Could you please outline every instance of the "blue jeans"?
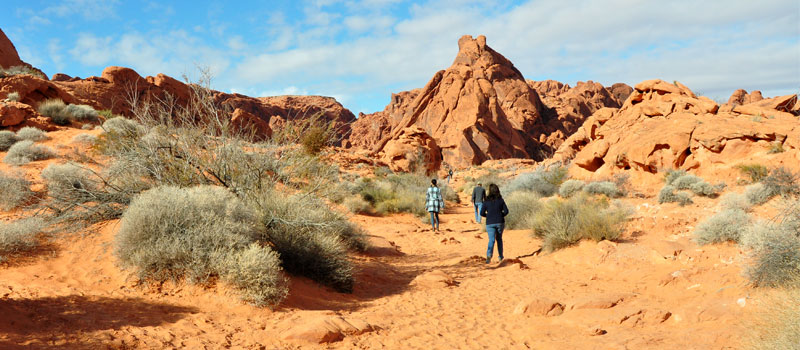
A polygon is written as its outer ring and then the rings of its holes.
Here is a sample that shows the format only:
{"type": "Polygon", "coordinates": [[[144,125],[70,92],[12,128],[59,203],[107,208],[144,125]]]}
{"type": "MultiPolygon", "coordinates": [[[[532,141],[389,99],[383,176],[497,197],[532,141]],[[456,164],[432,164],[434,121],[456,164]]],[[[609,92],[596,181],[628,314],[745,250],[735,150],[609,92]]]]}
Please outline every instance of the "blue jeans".
{"type": "Polygon", "coordinates": [[[481,217],[480,212],[482,208],[482,203],[480,202],[476,203],[474,203],[475,217],[475,219],[476,223],[480,224],[481,222],[481,217]]]}
{"type": "Polygon", "coordinates": [[[438,212],[430,212],[431,222],[432,227],[434,230],[438,229],[439,225],[439,219],[438,212]]]}
{"type": "Polygon", "coordinates": [[[487,224],[486,228],[489,238],[487,253],[487,258],[492,258],[495,242],[497,242],[498,255],[501,260],[504,258],[503,253],[503,246],[502,235],[504,227],[503,222],[498,224],[487,224]]]}

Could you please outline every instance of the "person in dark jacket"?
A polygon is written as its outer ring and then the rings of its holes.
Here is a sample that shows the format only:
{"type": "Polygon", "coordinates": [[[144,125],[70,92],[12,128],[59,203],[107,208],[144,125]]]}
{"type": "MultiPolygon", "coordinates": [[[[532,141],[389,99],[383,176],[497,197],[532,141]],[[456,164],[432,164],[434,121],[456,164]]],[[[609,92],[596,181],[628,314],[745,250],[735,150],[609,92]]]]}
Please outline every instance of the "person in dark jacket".
{"type": "Polygon", "coordinates": [[[500,263],[504,259],[503,252],[503,246],[502,235],[505,221],[504,217],[510,212],[500,193],[498,186],[495,184],[489,184],[488,188],[489,190],[481,209],[481,216],[486,217],[486,228],[489,238],[486,263],[490,263],[494,248],[495,241],[497,241],[498,254],[500,263]]]}
{"type": "Polygon", "coordinates": [[[476,223],[481,224],[481,214],[480,214],[483,202],[485,198],[486,194],[485,190],[480,182],[473,189],[471,200],[473,204],[474,208],[475,219],[476,223]]]}

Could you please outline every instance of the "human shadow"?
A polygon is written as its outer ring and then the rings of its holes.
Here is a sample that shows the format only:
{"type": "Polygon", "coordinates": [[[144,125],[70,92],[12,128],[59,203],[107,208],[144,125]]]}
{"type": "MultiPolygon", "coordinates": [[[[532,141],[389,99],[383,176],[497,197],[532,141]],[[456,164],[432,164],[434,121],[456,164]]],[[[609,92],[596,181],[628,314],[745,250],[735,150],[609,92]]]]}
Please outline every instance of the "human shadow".
{"type": "Polygon", "coordinates": [[[24,299],[0,299],[0,349],[94,349],[106,347],[94,332],[108,330],[118,330],[127,326],[140,327],[157,326],[178,321],[187,315],[198,312],[196,308],[149,301],[138,298],[115,298],[99,296],[91,296],[69,295],[65,296],[24,299]]]}

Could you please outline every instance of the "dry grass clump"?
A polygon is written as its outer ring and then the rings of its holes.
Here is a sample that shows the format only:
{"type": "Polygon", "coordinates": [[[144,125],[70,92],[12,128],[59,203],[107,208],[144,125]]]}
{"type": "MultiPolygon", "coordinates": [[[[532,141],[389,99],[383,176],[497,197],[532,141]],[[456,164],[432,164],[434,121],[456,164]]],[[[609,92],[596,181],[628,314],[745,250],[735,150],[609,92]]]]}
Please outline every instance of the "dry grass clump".
{"type": "Polygon", "coordinates": [[[583,191],[589,194],[602,194],[610,198],[615,198],[622,197],[624,194],[617,186],[614,182],[608,181],[597,181],[595,182],[589,182],[583,187],[583,191]]]}
{"type": "Polygon", "coordinates": [[[518,191],[504,196],[504,200],[509,208],[509,213],[505,218],[506,227],[510,229],[529,229],[533,227],[533,220],[537,211],[541,209],[542,205],[538,194],[532,192],[518,191]]]}
{"type": "MultiPolygon", "coordinates": [[[[427,213],[425,205],[425,194],[430,184],[430,179],[420,174],[403,173],[389,175],[384,178],[361,178],[351,187],[351,193],[359,195],[373,207],[375,212],[382,215],[393,213],[409,212],[419,217],[425,217],[427,213]]],[[[445,201],[459,202],[459,198],[456,192],[443,181],[439,181],[438,185],[445,201]]]]}
{"type": "Polygon", "coordinates": [[[59,99],[50,99],[41,103],[38,107],[39,113],[46,117],[50,117],[52,122],[58,125],[68,125],[73,121],[93,122],[98,120],[98,112],[88,105],[76,105],[72,104],[68,105],[59,99]]]}
{"type": "MultiPolygon", "coordinates": [[[[800,342],[800,298],[800,287],[795,287],[773,292],[769,297],[765,298],[759,309],[754,322],[749,328],[751,333],[746,341],[748,349],[759,350],[784,350],[797,349],[800,342]]],[[[796,279],[800,282],[800,275],[796,279]]]]}
{"type": "Polygon", "coordinates": [[[745,195],[749,203],[753,205],[759,205],[763,204],[767,202],[772,198],[776,196],[777,194],[772,188],[768,187],[762,183],[757,183],[749,185],[745,188],[745,195]]]}
{"type": "Polygon", "coordinates": [[[761,222],[748,228],[742,238],[742,245],[751,249],[752,264],[744,272],[755,286],[776,287],[786,286],[794,282],[793,277],[800,274],[800,239],[796,230],[781,224],[761,222]]]}
{"type": "Polygon", "coordinates": [[[546,251],[552,251],[563,248],[576,243],[582,239],[591,239],[596,241],[617,239],[622,233],[631,211],[616,204],[611,206],[606,200],[584,196],[574,196],[567,200],[561,200],[553,199],[543,204],[541,209],[533,212],[534,217],[532,219],[534,236],[542,238],[543,242],[542,248],[546,251]]]}
{"type": "Polygon", "coordinates": [[[666,203],[675,202],[682,206],[693,203],[692,198],[692,194],[696,195],[714,198],[727,186],[723,183],[712,185],[696,175],[689,174],[683,170],[677,170],[671,169],[666,171],[665,176],[665,186],[660,190],[658,198],[659,203],[666,203]]]}
{"type": "Polygon", "coordinates": [[[761,183],[768,188],[771,192],[784,197],[789,196],[800,196],[800,185],[798,185],[798,175],[783,167],[779,167],[770,170],[769,174],[761,180],[761,183]]]}
{"type": "Polygon", "coordinates": [[[162,186],[143,192],[134,199],[122,217],[119,232],[115,239],[115,253],[123,265],[134,268],[141,279],[152,279],[158,281],[186,279],[193,283],[207,284],[212,277],[222,277],[244,291],[245,298],[258,304],[275,304],[284,298],[287,292],[278,267],[278,256],[267,246],[258,244],[258,220],[256,214],[230,192],[220,187],[212,186],[201,186],[189,188],[162,186]]]}
{"type": "Polygon", "coordinates": [[[33,191],[30,190],[30,182],[25,179],[21,174],[8,174],[0,170],[0,193],[3,193],[0,197],[0,209],[5,210],[10,210],[28,202],[34,195],[33,191]]]}
{"type": "Polygon", "coordinates": [[[752,209],[752,204],[748,200],[747,195],[740,193],[727,193],[721,197],[720,202],[720,206],[724,209],[740,210],[746,212],[750,212],[752,209]]]}
{"type": "Polygon", "coordinates": [[[6,130],[0,130],[0,151],[6,152],[11,146],[18,142],[19,140],[17,136],[14,132],[6,130]]]}
{"type": "Polygon", "coordinates": [[[46,146],[33,144],[35,143],[29,140],[25,140],[16,143],[11,146],[3,160],[6,163],[13,165],[21,165],[29,163],[29,162],[47,159],[54,157],[56,154],[52,149],[46,146]]]}
{"type": "Polygon", "coordinates": [[[742,233],[746,230],[751,221],[751,216],[744,211],[739,209],[726,209],[707,219],[698,225],[694,232],[694,240],[701,245],[724,242],[729,241],[738,242],[742,233]]]}
{"type": "Polygon", "coordinates": [[[105,121],[100,127],[107,133],[116,133],[128,137],[136,137],[144,135],[146,132],[146,128],[142,124],[130,119],[120,116],[115,116],[105,121]]]}
{"type": "Polygon", "coordinates": [[[23,140],[38,141],[42,141],[48,139],[46,132],[37,128],[33,127],[24,127],[17,131],[16,135],[18,139],[23,140]]]}
{"type": "Polygon", "coordinates": [[[562,183],[567,180],[567,168],[558,162],[547,167],[541,166],[534,171],[518,175],[509,182],[503,190],[503,193],[509,193],[517,191],[523,191],[534,192],[543,197],[550,197],[557,193],[562,183]]]}
{"type": "Polygon", "coordinates": [[[38,235],[41,234],[45,226],[44,221],[39,218],[28,218],[10,222],[0,223],[0,262],[4,262],[13,256],[36,249],[39,245],[38,235]]]}
{"type": "Polygon", "coordinates": [[[373,209],[369,202],[365,200],[360,196],[351,196],[344,199],[342,204],[351,212],[357,214],[372,214],[373,209]]]}
{"type": "Polygon", "coordinates": [[[586,184],[584,181],[574,179],[570,179],[561,184],[559,188],[559,195],[564,198],[569,198],[575,194],[581,192],[586,184]]]}
{"type": "Polygon", "coordinates": [[[488,172],[479,176],[475,178],[468,176],[464,178],[465,182],[459,190],[459,191],[471,196],[474,188],[479,182],[485,189],[488,188],[488,184],[494,183],[495,184],[502,187],[506,183],[505,179],[499,177],[497,170],[493,169],[488,169],[488,172]]]}
{"type": "Polygon", "coordinates": [[[96,143],[98,141],[98,137],[92,134],[84,133],[75,136],[71,139],[71,143],[80,143],[92,145],[96,143]]]}
{"type": "Polygon", "coordinates": [[[17,92],[12,92],[7,95],[5,100],[11,102],[18,102],[21,98],[20,94],[17,92]]]}
{"type": "Polygon", "coordinates": [[[2,78],[17,75],[31,75],[43,79],[47,80],[48,78],[41,72],[37,70],[27,66],[14,66],[6,68],[0,67],[0,78],[2,78]]]}
{"type": "Polygon", "coordinates": [[[688,205],[693,203],[691,194],[684,191],[678,193],[674,186],[670,185],[665,185],[660,191],[658,197],[658,202],[662,204],[667,203],[675,202],[682,206],[688,205]]]}
{"type": "Polygon", "coordinates": [[[736,166],[738,170],[750,178],[751,183],[759,182],[768,175],[769,171],[766,166],[759,164],[741,164],[736,166]]]}

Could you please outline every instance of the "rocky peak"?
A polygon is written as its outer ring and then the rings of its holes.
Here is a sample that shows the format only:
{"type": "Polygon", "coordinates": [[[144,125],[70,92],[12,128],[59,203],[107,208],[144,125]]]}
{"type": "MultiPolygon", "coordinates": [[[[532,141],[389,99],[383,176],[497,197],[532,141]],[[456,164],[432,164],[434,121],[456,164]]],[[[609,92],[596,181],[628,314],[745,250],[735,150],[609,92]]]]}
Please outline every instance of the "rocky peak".
{"type": "Polygon", "coordinates": [[[4,68],[8,68],[14,66],[20,66],[25,64],[22,62],[14,45],[0,28],[0,67],[4,68]]]}

